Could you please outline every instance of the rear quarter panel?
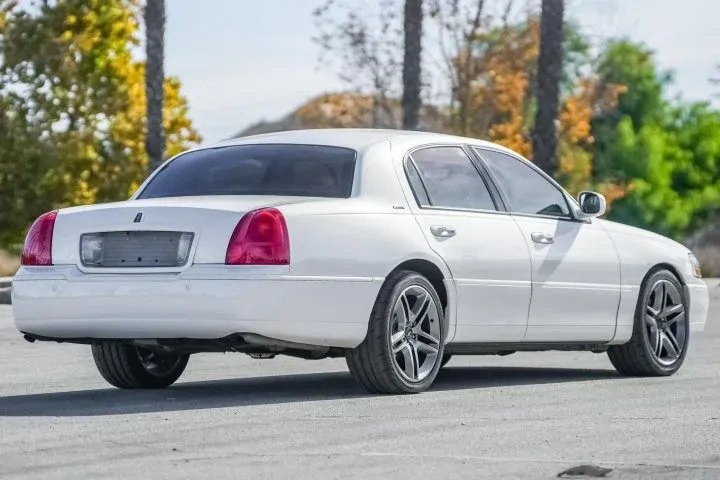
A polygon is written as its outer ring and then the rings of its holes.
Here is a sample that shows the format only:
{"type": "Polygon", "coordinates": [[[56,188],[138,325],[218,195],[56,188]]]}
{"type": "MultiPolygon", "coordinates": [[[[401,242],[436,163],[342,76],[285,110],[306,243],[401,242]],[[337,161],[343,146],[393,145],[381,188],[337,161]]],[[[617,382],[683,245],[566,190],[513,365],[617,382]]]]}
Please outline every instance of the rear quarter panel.
{"type": "MultiPolygon", "coordinates": [[[[285,217],[289,231],[291,263],[288,273],[291,277],[319,281],[366,281],[375,284],[363,304],[347,307],[358,308],[369,318],[378,293],[386,276],[400,264],[408,260],[419,259],[430,261],[440,269],[446,279],[450,280],[450,274],[441,258],[431,250],[409,208],[390,159],[390,143],[384,142],[360,151],[352,197],[345,199],[331,199],[308,203],[285,205],[278,207],[285,217]]],[[[448,338],[453,332],[454,322],[449,322],[448,338]]],[[[449,298],[453,298],[453,292],[448,291],[449,298]]]]}

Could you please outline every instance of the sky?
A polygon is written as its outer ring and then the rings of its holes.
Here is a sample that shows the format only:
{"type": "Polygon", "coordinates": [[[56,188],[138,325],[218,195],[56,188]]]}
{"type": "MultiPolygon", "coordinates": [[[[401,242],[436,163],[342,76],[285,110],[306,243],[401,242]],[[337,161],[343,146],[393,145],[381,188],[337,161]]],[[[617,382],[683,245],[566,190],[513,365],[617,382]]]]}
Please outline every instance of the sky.
{"type": "MultiPolygon", "coordinates": [[[[318,67],[318,46],[311,40],[316,31],[311,13],[323,0],[167,0],[166,55],[166,74],[179,77],[190,106],[190,114],[205,143],[221,140],[260,120],[276,120],[312,97],[325,91],[343,89],[344,85],[332,71],[318,67]]],[[[568,0],[568,15],[597,42],[621,35],[643,42],[652,48],[661,67],[675,71],[675,86],[672,93],[688,100],[709,100],[720,88],[709,83],[708,78],[720,75],[714,66],[720,64],[720,27],[720,2],[713,0],[568,0]]]]}

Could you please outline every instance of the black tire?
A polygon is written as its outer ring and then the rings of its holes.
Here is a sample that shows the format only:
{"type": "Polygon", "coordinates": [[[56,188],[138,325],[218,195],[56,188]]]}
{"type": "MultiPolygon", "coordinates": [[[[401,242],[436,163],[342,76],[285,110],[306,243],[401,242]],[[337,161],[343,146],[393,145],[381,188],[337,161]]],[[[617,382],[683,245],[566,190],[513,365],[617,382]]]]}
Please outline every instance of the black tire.
{"type": "Polygon", "coordinates": [[[117,388],[126,389],[154,389],[165,388],[173,384],[181,375],[185,369],[189,358],[189,354],[155,352],[119,342],[107,342],[105,343],[92,345],[92,352],[94,361],[99,372],[106,381],[117,388]],[[157,368],[148,366],[140,359],[150,357],[155,354],[157,368]]]}
{"type": "Polygon", "coordinates": [[[366,338],[359,346],[346,352],[346,360],[350,371],[355,380],[371,393],[396,394],[418,393],[427,389],[435,379],[440,368],[444,347],[444,321],[442,304],[432,284],[423,276],[413,271],[402,270],[392,273],[386,280],[379,293],[371,314],[366,338]],[[402,293],[413,286],[422,287],[430,296],[436,307],[437,319],[428,317],[427,322],[437,323],[439,330],[437,353],[434,357],[427,357],[420,363],[417,352],[414,357],[420,371],[419,364],[428,361],[432,365],[424,378],[413,382],[403,375],[392,351],[391,338],[391,329],[398,323],[393,315],[393,309],[402,293]]]}
{"type": "Polygon", "coordinates": [[[450,360],[452,359],[453,355],[448,353],[444,353],[441,363],[441,368],[445,367],[450,360]]]}
{"type": "MultiPolygon", "coordinates": [[[[608,355],[613,365],[619,373],[629,376],[668,376],[677,372],[683,363],[689,346],[689,323],[687,301],[683,288],[675,275],[664,269],[651,274],[642,285],[635,313],[633,332],[630,341],[624,344],[609,347],[608,355]],[[652,345],[653,333],[653,327],[647,325],[646,313],[648,313],[648,302],[654,299],[653,288],[665,282],[672,284],[677,290],[683,309],[682,319],[675,322],[675,332],[673,336],[676,340],[680,337],[678,329],[682,329],[682,347],[672,363],[668,364],[655,353],[652,345]]],[[[654,331],[659,331],[657,326],[654,331]]]]}

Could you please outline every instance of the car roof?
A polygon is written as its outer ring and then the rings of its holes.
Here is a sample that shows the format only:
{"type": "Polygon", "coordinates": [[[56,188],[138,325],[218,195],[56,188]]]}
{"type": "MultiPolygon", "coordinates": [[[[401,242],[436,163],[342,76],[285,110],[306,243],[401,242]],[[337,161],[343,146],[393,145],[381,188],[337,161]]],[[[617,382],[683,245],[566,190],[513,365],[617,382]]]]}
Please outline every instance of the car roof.
{"type": "Polygon", "coordinates": [[[432,143],[458,143],[489,147],[513,152],[499,145],[485,141],[471,138],[428,132],[383,129],[340,128],[336,129],[322,129],[294,130],[256,135],[231,139],[209,146],[208,148],[239,145],[266,143],[278,143],[301,144],[336,146],[358,149],[385,141],[402,140],[402,143],[411,147],[432,143]]]}

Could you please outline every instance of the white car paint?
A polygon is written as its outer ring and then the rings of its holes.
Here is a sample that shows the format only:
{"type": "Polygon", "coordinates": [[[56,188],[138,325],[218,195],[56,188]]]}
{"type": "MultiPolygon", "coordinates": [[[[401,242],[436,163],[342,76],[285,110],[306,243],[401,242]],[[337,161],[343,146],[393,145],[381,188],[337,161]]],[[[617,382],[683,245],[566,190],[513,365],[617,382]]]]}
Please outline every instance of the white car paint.
{"type": "Polygon", "coordinates": [[[374,302],[386,276],[404,261],[421,260],[432,263],[443,275],[448,297],[446,340],[451,343],[550,342],[624,343],[631,337],[635,307],[643,277],[656,265],[666,265],[678,274],[690,299],[690,319],[693,330],[704,328],[709,300],[704,281],[693,276],[685,246],[646,231],[597,219],[581,223],[492,212],[419,208],[402,167],[407,152],[424,144],[467,145],[491,148],[518,156],[505,148],[478,140],[426,133],[348,129],[285,132],[231,140],[220,145],[276,143],[342,146],[358,150],[352,194],[347,200],[292,197],[195,197],[136,200],[137,194],[126,202],[62,209],[57,216],[53,245],[53,267],[22,267],[14,278],[13,305],[18,330],[53,338],[220,338],[240,331],[282,340],[320,346],[355,347],[364,339],[374,302]],[[81,265],[78,246],[81,233],[136,229],[194,231],[190,261],[180,268],[94,270],[81,265]],[[291,265],[279,266],[224,266],[225,251],[233,229],[246,211],[265,206],[274,206],[285,216],[290,237],[291,265]],[[538,247],[526,238],[535,231],[554,233],[556,244],[538,247]],[[430,232],[430,226],[451,225],[458,232],[453,238],[439,239],[430,232]],[[138,210],[146,215],[142,224],[132,223],[138,210]]]}
{"type": "Polygon", "coordinates": [[[518,342],[524,340],[531,294],[531,270],[530,257],[525,243],[519,233],[518,227],[511,216],[490,213],[450,211],[438,209],[428,210],[421,214],[415,209],[416,219],[430,246],[444,261],[450,270],[457,295],[456,324],[457,332],[454,338],[464,342],[518,342]],[[457,232],[453,238],[436,237],[431,232],[431,226],[452,226],[457,232]]]}
{"type": "Polygon", "coordinates": [[[607,232],[598,224],[537,217],[515,216],[516,220],[526,238],[532,261],[532,301],[525,341],[596,341],[605,342],[613,339],[618,305],[620,298],[620,266],[617,253],[607,232]],[[550,235],[555,239],[553,244],[541,244],[531,241],[532,233],[550,235]]]}

